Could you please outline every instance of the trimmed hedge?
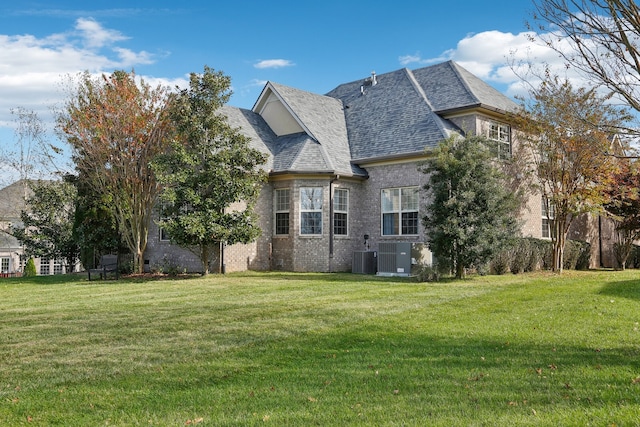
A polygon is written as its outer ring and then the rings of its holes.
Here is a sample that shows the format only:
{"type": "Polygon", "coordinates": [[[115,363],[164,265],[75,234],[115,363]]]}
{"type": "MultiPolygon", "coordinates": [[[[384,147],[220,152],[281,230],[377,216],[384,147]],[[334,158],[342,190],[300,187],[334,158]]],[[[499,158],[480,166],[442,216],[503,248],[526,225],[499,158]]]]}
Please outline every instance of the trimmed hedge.
{"type": "MultiPolygon", "coordinates": [[[[510,272],[514,274],[539,270],[549,270],[552,266],[552,241],[533,238],[519,238],[510,248],[499,253],[489,264],[489,273],[500,275],[510,272]]],[[[588,269],[590,264],[590,244],[584,241],[568,240],[565,246],[563,269],[588,269]]]]}

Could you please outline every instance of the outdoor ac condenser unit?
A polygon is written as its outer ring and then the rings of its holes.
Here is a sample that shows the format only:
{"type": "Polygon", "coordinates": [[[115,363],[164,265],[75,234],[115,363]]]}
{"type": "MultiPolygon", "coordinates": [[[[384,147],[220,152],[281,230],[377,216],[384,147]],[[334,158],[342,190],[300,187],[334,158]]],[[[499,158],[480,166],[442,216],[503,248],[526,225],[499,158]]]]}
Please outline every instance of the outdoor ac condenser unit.
{"type": "Polygon", "coordinates": [[[363,274],[375,274],[377,265],[376,264],[376,251],[354,251],[353,255],[352,264],[352,273],[363,274]]]}
{"type": "Polygon", "coordinates": [[[407,242],[380,242],[378,246],[378,275],[409,275],[411,271],[411,243],[407,242]]]}

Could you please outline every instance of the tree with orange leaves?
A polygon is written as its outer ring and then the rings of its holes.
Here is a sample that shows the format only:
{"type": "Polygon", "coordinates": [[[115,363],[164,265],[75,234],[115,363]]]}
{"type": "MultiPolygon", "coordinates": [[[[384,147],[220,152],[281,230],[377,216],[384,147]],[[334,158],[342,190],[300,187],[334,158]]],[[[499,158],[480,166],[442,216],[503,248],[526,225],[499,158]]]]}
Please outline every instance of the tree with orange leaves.
{"type": "Polygon", "coordinates": [[[137,81],[134,72],[117,71],[112,74],[93,77],[87,72],[81,75],[71,90],[63,109],[57,116],[58,129],[72,146],[72,157],[80,179],[85,181],[97,194],[106,195],[121,235],[134,257],[134,271],[143,272],[143,262],[153,210],[160,188],[150,165],[152,160],[168,146],[171,129],[166,106],[170,99],[168,89],[160,86],[154,88],[142,80],[137,81]]]}
{"type": "Polygon", "coordinates": [[[564,250],[569,228],[576,217],[582,214],[593,212],[598,213],[603,211],[602,205],[608,201],[605,190],[609,184],[617,167],[618,159],[610,154],[617,139],[612,137],[630,118],[626,111],[607,102],[608,98],[598,95],[595,89],[574,88],[569,81],[548,74],[539,87],[531,90],[529,101],[523,104],[521,113],[512,117],[512,123],[518,131],[517,141],[524,147],[523,154],[527,156],[531,174],[548,212],[553,211],[553,218],[549,217],[553,247],[553,270],[561,274],[563,268],[564,250]]]}

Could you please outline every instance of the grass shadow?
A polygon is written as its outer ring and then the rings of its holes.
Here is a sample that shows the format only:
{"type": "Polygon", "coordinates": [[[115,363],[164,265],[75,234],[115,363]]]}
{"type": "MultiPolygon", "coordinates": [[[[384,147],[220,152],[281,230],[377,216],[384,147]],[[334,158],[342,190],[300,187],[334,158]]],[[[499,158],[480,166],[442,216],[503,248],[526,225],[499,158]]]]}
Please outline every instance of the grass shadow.
{"type": "Polygon", "coordinates": [[[635,280],[630,280],[614,282],[608,283],[603,286],[598,293],[602,295],[612,296],[634,300],[640,300],[640,279],[633,279],[635,280]]]}

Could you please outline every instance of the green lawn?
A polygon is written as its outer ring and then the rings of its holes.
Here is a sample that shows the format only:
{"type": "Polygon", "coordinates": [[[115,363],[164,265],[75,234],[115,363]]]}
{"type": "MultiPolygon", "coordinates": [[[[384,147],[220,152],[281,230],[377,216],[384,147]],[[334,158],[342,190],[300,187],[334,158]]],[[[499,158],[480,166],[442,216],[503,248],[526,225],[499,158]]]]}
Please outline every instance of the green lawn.
{"type": "Polygon", "coordinates": [[[87,282],[85,278],[62,276],[0,280],[0,425],[50,426],[157,425],[167,426],[324,425],[473,426],[556,425],[640,426],[640,271],[621,272],[567,272],[560,277],[548,273],[483,277],[457,282],[416,283],[409,280],[345,274],[235,274],[175,280],[87,282]]]}

